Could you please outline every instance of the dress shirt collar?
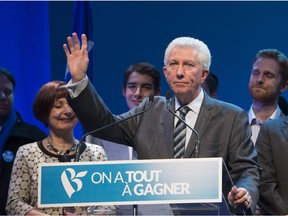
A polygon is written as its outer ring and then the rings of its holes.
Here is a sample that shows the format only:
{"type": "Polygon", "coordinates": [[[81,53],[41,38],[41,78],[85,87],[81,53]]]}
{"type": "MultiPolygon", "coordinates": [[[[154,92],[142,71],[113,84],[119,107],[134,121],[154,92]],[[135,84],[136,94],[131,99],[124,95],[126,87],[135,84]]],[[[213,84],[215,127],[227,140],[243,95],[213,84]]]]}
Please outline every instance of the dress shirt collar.
{"type": "MultiPolygon", "coordinates": [[[[196,114],[198,115],[200,111],[201,106],[204,98],[204,94],[202,89],[201,87],[199,95],[192,101],[187,105],[190,109],[192,111],[196,114]]],[[[176,112],[180,107],[180,104],[177,98],[175,96],[175,108],[176,112]]]]}
{"type": "MultiPolygon", "coordinates": [[[[251,106],[248,114],[249,116],[249,123],[251,126],[253,119],[257,119],[259,122],[264,123],[262,122],[256,118],[256,116],[252,108],[252,104],[251,106]]],[[[276,109],[274,112],[269,118],[269,120],[278,118],[280,117],[282,112],[279,107],[278,105],[276,109]]]]}

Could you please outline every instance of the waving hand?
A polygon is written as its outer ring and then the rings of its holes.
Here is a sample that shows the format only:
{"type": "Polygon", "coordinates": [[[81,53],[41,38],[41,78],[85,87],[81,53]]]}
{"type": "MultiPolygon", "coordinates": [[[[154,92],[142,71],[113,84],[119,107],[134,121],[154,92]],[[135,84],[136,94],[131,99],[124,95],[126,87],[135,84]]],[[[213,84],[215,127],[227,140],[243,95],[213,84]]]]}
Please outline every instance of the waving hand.
{"type": "Polygon", "coordinates": [[[85,34],[81,34],[82,46],[80,43],[78,37],[76,33],[72,33],[72,37],[67,37],[67,44],[63,44],[63,48],[67,58],[67,64],[71,75],[72,81],[72,82],[76,82],[81,80],[85,78],[89,62],[87,46],[87,38],[85,34]]]}

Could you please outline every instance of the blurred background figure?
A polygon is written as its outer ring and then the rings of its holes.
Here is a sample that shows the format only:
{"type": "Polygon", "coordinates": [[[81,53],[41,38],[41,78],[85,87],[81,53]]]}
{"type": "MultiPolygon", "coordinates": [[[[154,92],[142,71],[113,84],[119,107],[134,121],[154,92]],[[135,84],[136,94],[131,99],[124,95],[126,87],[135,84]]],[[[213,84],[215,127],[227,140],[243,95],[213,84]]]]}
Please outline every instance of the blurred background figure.
{"type": "Polygon", "coordinates": [[[216,75],[215,74],[210,72],[207,77],[205,81],[202,85],[202,87],[210,97],[217,99],[218,97],[218,89],[219,81],[216,75]]]}
{"type": "Polygon", "coordinates": [[[41,130],[35,126],[28,123],[24,121],[19,113],[13,108],[14,102],[14,92],[16,84],[16,80],[10,71],[5,68],[0,68],[0,191],[1,189],[0,198],[0,215],[6,215],[5,209],[10,178],[12,167],[16,153],[19,147],[25,144],[40,140],[46,137],[46,134],[41,130]]]}
{"type": "MultiPolygon", "coordinates": [[[[101,161],[106,160],[106,155],[102,147],[98,145],[94,145],[84,142],[80,144],[74,137],[74,128],[78,121],[77,117],[69,105],[66,99],[68,92],[65,87],[66,83],[61,81],[53,81],[42,86],[35,98],[33,106],[33,113],[36,118],[47,126],[49,133],[45,138],[36,142],[30,143],[20,147],[17,153],[13,167],[10,184],[6,209],[9,215],[64,215],[73,213],[75,215],[87,215],[90,210],[97,207],[86,207],[64,208],[60,207],[38,208],[38,168],[40,163],[54,163],[75,161],[75,152],[79,145],[80,151],[80,161],[101,161]]],[[[113,206],[98,206],[98,209],[109,210],[113,210],[113,206]]]]}
{"type": "Polygon", "coordinates": [[[260,182],[260,196],[258,204],[258,215],[288,215],[288,189],[287,185],[288,179],[287,169],[288,159],[288,136],[287,138],[288,130],[288,116],[285,117],[279,118],[267,121],[262,124],[255,146],[258,152],[257,159],[259,163],[263,168],[261,175],[260,182]]]}
{"type": "Polygon", "coordinates": [[[159,96],[161,94],[161,90],[160,86],[161,76],[158,70],[151,64],[147,62],[141,62],[130,65],[124,74],[123,82],[122,93],[125,98],[128,108],[131,109],[140,104],[145,97],[149,97],[151,94],[155,96],[159,96]]]}
{"type": "Polygon", "coordinates": [[[251,126],[252,132],[252,136],[251,138],[255,145],[255,143],[262,123],[270,119],[274,119],[280,117],[284,115],[278,105],[278,99],[281,93],[282,93],[287,89],[288,71],[288,65],[286,56],[281,52],[275,49],[265,49],[259,51],[255,56],[250,77],[249,85],[248,86],[250,94],[252,98],[252,104],[250,109],[248,113],[249,117],[249,122],[251,126]]]}

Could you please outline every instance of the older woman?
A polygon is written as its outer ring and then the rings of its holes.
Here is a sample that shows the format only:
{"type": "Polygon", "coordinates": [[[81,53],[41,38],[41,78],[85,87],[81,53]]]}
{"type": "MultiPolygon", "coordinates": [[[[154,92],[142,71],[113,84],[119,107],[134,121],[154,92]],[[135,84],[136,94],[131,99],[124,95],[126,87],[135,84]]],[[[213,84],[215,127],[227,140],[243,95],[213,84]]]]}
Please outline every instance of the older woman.
{"type": "MultiPolygon", "coordinates": [[[[77,207],[71,212],[64,208],[55,207],[45,208],[40,208],[37,206],[38,192],[38,169],[39,163],[58,163],[64,161],[74,161],[76,148],[79,142],[74,138],[73,133],[74,128],[78,121],[76,116],[67,102],[66,97],[68,93],[66,88],[64,87],[66,83],[61,81],[53,81],[44,85],[39,91],[35,99],[33,107],[33,112],[35,117],[46,125],[49,130],[49,135],[43,140],[25,145],[19,148],[15,159],[10,182],[8,199],[6,208],[8,215],[60,215],[64,214],[75,215],[88,215],[87,209],[91,209],[91,207],[77,207]]],[[[106,154],[101,146],[82,143],[80,150],[80,161],[101,161],[106,160],[106,154]]],[[[114,207],[109,205],[108,209],[114,207]]],[[[100,209],[105,207],[99,206],[100,209]]]]}

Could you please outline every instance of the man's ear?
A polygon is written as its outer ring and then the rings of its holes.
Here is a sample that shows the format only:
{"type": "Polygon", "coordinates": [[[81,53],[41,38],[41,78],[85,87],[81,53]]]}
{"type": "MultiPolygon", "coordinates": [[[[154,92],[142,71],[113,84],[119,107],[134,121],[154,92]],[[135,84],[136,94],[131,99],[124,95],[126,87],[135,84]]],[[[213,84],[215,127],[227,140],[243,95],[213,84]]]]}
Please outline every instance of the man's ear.
{"type": "Polygon", "coordinates": [[[166,79],[167,79],[167,69],[165,65],[163,68],[163,72],[166,79]]]}
{"type": "Polygon", "coordinates": [[[283,83],[281,87],[280,92],[282,93],[287,90],[288,86],[288,81],[287,81],[283,83]]]}
{"type": "Polygon", "coordinates": [[[209,74],[209,70],[203,70],[202,73],[202,79],[201,84],[203,84],[204,83],[206,79],[209,74]]]}

